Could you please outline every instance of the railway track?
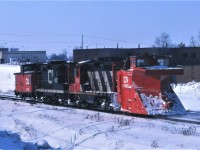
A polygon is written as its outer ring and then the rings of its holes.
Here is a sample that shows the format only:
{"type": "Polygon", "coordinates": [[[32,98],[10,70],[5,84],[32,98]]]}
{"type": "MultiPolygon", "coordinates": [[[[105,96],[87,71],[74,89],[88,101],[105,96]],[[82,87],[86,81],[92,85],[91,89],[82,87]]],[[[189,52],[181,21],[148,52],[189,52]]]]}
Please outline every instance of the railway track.
{"type": "Polygon", "coordinates": [[[159,119],[160,119],[168,121],[177,122],[182,123],[186,123],[200,125],[200,120],[198,121],[192,120],[188,120],[188,117],[187,119],[183,118],[175,118],[172,116],[157,116],[154,118],[159,119]]]}
{"type": "MultiPolygon", "coordinates": [[[[199,120],[188,119],[190,118],[184,118],[184,115],[179,116],[170,116],[158,115],[154,116],[152,115],[148,116],[136,114],[131,114],[127,112],[115,111],[109,110],[97,109],[85,107],[80,107],[69,105],[50,104],[49,104],[45,103],[43,104],[58,106],[65,106],[77,109],[83,109],[95,111],[107,113],[121,115],[123,115],[135,117],[145,118],[157,120],[171,121],[172,122],[186,123],[198,125],[200,125],[200,118],[197,119],[199,120]]],[[[44,102],[38,102],[30,99],[28,100],[22,100],[21,98],[14,96],[16,95],[4,94],[0,94],[0,99],[3,100],[8,100],[20,102],[24,102],[32,104],[42,103],[44,102]]],[[[188,112],[185,115],[189,115],[187,114],[191,112],[188,112]]],[[[199,114],[200,116],[200,111],[199,114]]]]}
{"type": "Polygon", "coordinates": [[[16,97],[15,95],[3,94],[4,95],[0,94],[0,99],[5,100],[19,100],[20,102],[21,99],[16,97]]]}

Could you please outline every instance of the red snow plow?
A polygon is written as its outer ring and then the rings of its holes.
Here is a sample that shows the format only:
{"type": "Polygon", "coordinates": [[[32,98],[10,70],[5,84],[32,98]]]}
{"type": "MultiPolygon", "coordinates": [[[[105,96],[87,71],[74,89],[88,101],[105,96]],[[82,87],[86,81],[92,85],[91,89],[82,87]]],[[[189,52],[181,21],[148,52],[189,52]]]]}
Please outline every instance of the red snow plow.
{"type": "Polygon", "coordinates": [[[117,72],[117,85],[118,101],[121,105],[122,110],[125,111],[136,114],[152,115],[161,114],[174,114],[186,112],[183,106],[171,87],[170,84],[175,77],[175,75],[183,75],[183,69],[179,68],[172,68],[168,67],[169,65],[169,57],[165,56],[159,57],[151,56],[146,54],[141,56],[134,56],[129,58],[127,62],[128,67],[124,69],[117,72]]]}

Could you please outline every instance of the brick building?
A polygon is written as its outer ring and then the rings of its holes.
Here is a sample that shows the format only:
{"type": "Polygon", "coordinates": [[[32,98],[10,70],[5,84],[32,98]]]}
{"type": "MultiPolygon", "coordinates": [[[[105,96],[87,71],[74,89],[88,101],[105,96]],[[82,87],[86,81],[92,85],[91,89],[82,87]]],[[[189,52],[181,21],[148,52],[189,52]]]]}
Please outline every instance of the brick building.
{"type": "Polygon", "coordinates": [[[183,68],[184,70],[184,75],[178,76],[177,77],[177,82],[187,82],[195,80],[196,81],[200,82],[200,47],[187,47],[183,48],[127,48],[113,48],[93,49],[77,49],[73,51],[73,53],[74,61],[93,60],[97,60],[98,58],[105,57],[115,57],[126,58],[129,56],[134,55],[138,55],[142,54],[146,52],[150,54],[161,55],[171,55],[170,65],[173,66],[179,66],[183,68]]]}

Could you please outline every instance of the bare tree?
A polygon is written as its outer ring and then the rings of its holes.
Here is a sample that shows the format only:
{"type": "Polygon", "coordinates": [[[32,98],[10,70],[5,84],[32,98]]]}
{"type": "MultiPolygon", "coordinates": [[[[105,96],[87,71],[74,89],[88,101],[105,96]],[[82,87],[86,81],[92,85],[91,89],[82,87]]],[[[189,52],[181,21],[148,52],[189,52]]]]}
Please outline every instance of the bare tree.
{"type": "Polygon", "coordinates": [[[163,47],[163,48],[167,47],[171,47],[172,45],[171,38],[170,40],[170,35],[164,32],[160,35],[160,36],[155,39],[155,46],[158,47],[163,47]]]}
{"type": "Polygon", "coordinates": [[[189,46],[192,47],[197,47],[198,44],[196,40],[193,36],[191,36],[190,41],[190,42],[189,46]]]}
{"type": "Polygon", "coordinates": [[[180,47],[178,48],[182,48],[187,47],[184,45],[186,44],[182,42],[176,46],[180,47]]]}
{"type": "Polygon", "coordinates": [[[49,56],[49,60],[60,60],[67,61],[68,59],[66,55],[66,54],[63,53],[57,54],[54,53],[49,56]]]}

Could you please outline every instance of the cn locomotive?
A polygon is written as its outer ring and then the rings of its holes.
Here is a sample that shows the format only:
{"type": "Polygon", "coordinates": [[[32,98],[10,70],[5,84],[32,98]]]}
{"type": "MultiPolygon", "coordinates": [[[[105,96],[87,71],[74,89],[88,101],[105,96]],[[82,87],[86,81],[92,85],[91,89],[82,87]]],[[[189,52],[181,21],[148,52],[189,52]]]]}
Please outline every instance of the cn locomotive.
{"type": "Polygon", "coordinates": [[[169,67],[169,56],[156,56],[145,53],[145,54],[137,56],[131,56],[124,60],[117,58],[102,58],[97,61],[93,61],[89,60],[80,62],[53,61],[46,63],[38,63],[21,65],[21,71],[15,74],[16,81],[15,86],[15,95],[25,99],[27,98],[48,103],[59,103],[65,105],[73,105],[79,107],[88,107],[98,109],[122,111],[135,114],[147,115],[168,114],[176,114],[185,112],[185,109],[179,99],[174,92],[170,85],[175,76],[176,75],[183,75],[183,69],[169,67]]]}

